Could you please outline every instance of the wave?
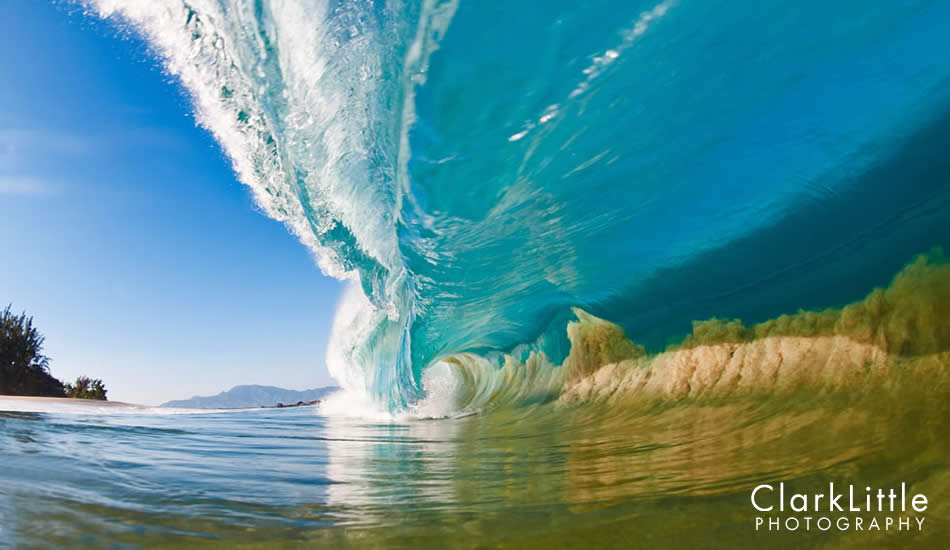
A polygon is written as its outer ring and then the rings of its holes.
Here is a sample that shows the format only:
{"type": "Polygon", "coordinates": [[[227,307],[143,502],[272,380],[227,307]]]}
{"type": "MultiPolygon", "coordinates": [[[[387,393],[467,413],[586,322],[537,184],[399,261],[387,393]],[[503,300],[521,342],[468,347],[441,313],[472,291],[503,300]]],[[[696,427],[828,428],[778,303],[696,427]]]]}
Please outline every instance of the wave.
{"type": "Polygon", "coordinates": [[[887,364],[929,345],[921,327],[908,325],[906,338],[886,331],[864,338],[874,305],[865,299],[862,311],[842,307],[887,282],[912,252],[950,245],[950,159],[950,63],[936,48],[950,7],[810,3],[723,10],[713,4],[674,2],[515,3],[423,0],[367,3],[225,0],[87,0],[93,11],[143,35],[192,97],[199,122],[215,135],[265,212],[284,223],[311,249],[325,273],[352,281],[337,313],[326,363],[343,388],[382,414],[409,410],[425,417],[469,413],[511,402],[571,401],[633,387],[638,394],[686,397],[733,391],[746,386],[793,384],[835,369],[803,366],[841,363],[848,373],[866,363],[887,364]],[[698,323],[685,341],[692,320],[714,317],[741,318],[756,324],[698,323]],[[785,311],[828,309],[839,312],[777,317],[785,311]]]}
{"type": "Polygon", "coordinates": [[[410,417],[441,417],[469,414],[497,408],[552,402],[564,406],[612,403],[666,404],[767,394],[793,394],[801,391],[830,393],[864,391],[873,386],[909,383],[931,387],[950,384],[950,265],[939,249],[917,258],[900,272],[888,287],[873,290],[865,299],[843,307],[816,311],[798,311],[746,328],[740,320],[713,319],[695,322],[693,331],[680,343],[654,355],[628,338],[620,326],[577,309],[565,330],[571,350],[561,365],[553,364],[543,352],[531,352],[525,361],[505,354],[498,369],[496,360],[468,353],[449,356],[425,371],[427,398],[407,412],[410,417]]]}

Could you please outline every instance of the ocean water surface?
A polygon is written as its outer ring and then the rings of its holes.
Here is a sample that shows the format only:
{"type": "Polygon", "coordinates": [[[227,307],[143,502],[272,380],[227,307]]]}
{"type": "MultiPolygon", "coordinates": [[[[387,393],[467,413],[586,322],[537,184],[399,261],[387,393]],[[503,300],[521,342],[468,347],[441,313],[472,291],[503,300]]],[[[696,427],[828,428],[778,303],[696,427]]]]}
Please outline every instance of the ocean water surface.
{"type": "MultiPolygon", "coordinates": [[[[772,546],[794,548],[943,547],[949,519],[946,427],[950,412],[946,401],[921,387],[896,391],[892,387],[846,395],[791,394],[779,401],[768,395],[703,403],[656,404],[620,410],[616,407],[535,405],[478,416],[432,420],[378,421],[315,414],[313,407],[218,412],[85,410],[82,405],[50,412],[5,412],[0,415],[0,456],[3,466],[0,540],[15,548],[435,548],[695,547],[704,548],[772,546]],[[857,480],[875,487],[899,487],[900,481],[929,496],[931,505],[925,516],[924,530],[915,532],[831,530],[756,532],[748,493],[753,486],[780,480],[802,492],[857,480]]],[[[38,409],[21,403],[2,402],[3,408],[38,409]]],[[[870,519],[883,514],[849,513],[846,517],[870,519]]]]}
{"type": "Polygon", "coordinates": [[[337,312],[326,363],[343,390],[314,409],[197,412],[69,407],[0,402],[2,539],[20,547],[296,547],[303,544],[379,548],[738,547],[943,547],[950,533],[950,468],[947,463],[950,365],[950,191],[950,76],[950,2],[700,2],[687,0],[586,2],[247,0],[88,0],[85,10],[149,41],[154,57],[192,99],[199,122],[214,135],[264,212],[288,225],[325,273],[351,281],[337,312]],[[758,484],[781,482],[814,493],[830,484],[890,489],[904,485],[930,499],[923,528],[913,532],[856,529],[852,512],[848,529],[757,531],[750,493],[758,484]]]}

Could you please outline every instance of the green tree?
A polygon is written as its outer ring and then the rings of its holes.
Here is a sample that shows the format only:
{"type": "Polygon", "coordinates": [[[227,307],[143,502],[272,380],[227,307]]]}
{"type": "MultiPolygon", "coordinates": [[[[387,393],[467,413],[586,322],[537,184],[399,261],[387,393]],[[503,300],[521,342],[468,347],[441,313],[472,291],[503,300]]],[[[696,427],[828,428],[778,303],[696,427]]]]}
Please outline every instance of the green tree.
{"type": "Polygon", "coordinates": [[[65,387],[67,397],[76,398],[102,400],[106,400],[106,395],[107,391],[101,379],[94,379],[84,376],[79,376],[73,384],[67,384],[65,387]]]}
{"type": "Polygon", "coordinates": [[[12,313],[10,304],[0,312],[0,394],[62,397],[66,394],[63,384],[49,373],[49,358],[42,353],[44,338],[34,326],[32,317],[28,317],[25,312],[18,315],[12,313]]]}

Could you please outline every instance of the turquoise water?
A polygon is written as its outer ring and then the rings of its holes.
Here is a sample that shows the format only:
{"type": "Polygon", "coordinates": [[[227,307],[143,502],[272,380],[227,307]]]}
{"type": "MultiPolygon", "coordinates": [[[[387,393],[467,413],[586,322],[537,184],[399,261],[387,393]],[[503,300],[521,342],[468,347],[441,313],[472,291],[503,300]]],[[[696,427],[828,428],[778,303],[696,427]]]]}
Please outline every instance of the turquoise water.
{"type": "Polygon", "coordinates": [[[375,2],[89,0],[89,11],[149,40],[155,58],[191,97],[199,122],[215,136],[263,211],[288,225],[325,273],[351,281],[337,311],[326,363],[344,390],[314,410],[228,412],[215,414],[57,410],[24,406],[3,416],[2,537],[18,546],[207,546],[510,547],[637,546],[940,547],[947,535],[950,471],[946,466],[950,343],[950,268],[942,251],[950,240],[950,59],[943,44],[950,28],[950,2],[521,2],[471,1],[375,2]],[[756,532],[749,493],[759,484],[783,482],[805,491],[835,484],[889,488],[905,483],[931,500],[920,532],[756,532]]]}

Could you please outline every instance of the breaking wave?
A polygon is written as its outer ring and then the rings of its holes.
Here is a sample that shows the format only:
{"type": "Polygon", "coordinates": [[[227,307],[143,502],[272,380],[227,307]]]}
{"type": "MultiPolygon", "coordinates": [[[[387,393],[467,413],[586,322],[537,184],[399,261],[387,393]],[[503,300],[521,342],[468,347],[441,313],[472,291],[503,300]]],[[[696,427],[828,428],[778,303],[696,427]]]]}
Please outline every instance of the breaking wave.
{"type": "Polygon", "coordinates": [[[950,62],[938,47],[950,9],[946,4],[765,3],[739,8],[687,1],[519,3],[422,0],[361,3],[282,0],[88,0],[89,9],[143,35],[191,96],[201,124],[217,138],[264,212],[286,224],[314,253],[323,272],[352,282],[338,308],[326,365],[348,393],[324,408],[436,417],[475,413],[504,404],[714,398],[747,392],[831,389],[891,378],[891,372],[917,368],[943,376],[950,339],[950,272],[938,251],[903,265],[914,254],[950,243],[950,62]]]}

